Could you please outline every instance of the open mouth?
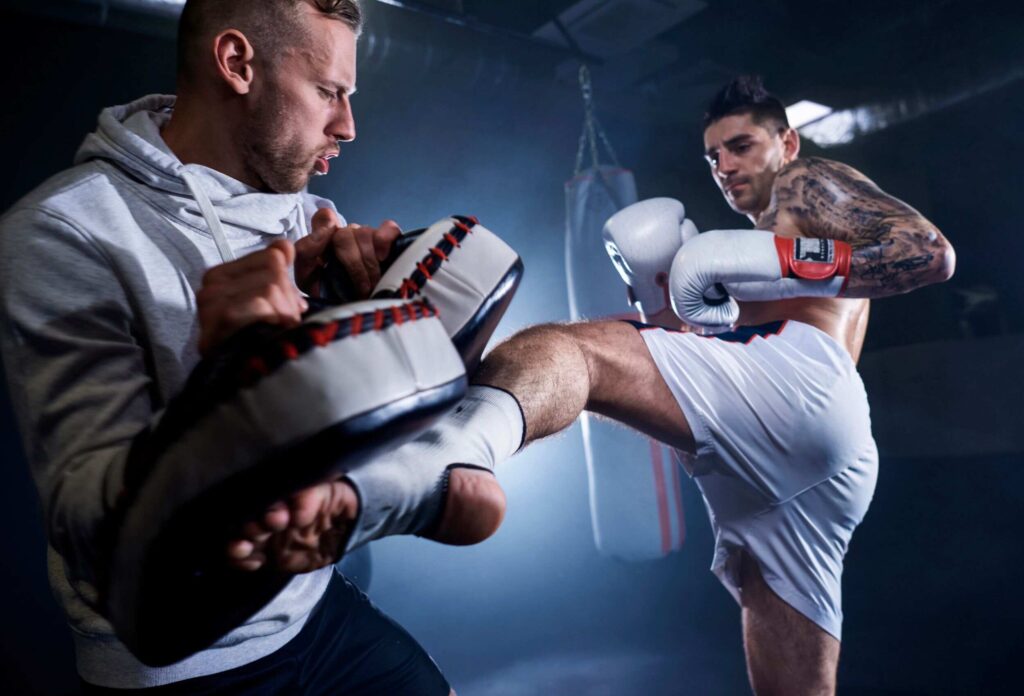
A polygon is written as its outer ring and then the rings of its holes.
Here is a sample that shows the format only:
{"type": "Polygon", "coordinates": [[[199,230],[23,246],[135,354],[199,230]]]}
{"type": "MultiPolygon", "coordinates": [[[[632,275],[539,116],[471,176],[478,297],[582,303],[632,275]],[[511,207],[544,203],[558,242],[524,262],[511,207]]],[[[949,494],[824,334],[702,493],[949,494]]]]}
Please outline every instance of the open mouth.
{"type": "Polygon", "coordinates": [[[318,175],[326,175],[330,169],[330,160],[338,156],[338,153],[328,153],[325,155],[317,157],[314,164],[314,172],[318,175]]]}

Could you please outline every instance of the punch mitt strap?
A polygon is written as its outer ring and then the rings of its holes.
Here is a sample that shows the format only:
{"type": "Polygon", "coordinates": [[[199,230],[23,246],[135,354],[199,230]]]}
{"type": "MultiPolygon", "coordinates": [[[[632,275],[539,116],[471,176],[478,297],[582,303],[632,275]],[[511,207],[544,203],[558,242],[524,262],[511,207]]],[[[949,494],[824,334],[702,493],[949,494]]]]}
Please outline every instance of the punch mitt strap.
{"type": "Polygon", "coordinates": [[[343,472],[363,458],[411,438],[460,400],[466,391],[465,369],[431,303],[420,300],[374,300],[332,307],[307,316],[301,326],[282,331],[260,324],[243,331],[195,368],[182,393],[170,402],[161,419],[133,447],[126,470],[124,491],[113,516],[109,567],[101,596],[118,636],[139,659],[150,665],[168,665],[209,646],[258,611],[286,585],[291,576],[267,568],[248,573],[228,566],[225,547],[245,522],[258,516],[272,503],[343,472]]]}

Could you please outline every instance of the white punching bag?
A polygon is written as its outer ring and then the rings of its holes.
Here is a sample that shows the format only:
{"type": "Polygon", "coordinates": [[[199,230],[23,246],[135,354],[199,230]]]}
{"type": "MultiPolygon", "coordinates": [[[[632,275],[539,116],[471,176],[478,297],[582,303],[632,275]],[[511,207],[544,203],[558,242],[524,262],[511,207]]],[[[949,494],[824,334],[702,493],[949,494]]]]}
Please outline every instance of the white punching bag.
{"type": "MultiPolygon", "coordinates": [[[[661,557],[681,547],[686,533],[681,498],[679,463],[670,448],[617,424],[583,414],[581,421],[588,475],[590,501],[595,543],[601,552],[627,560],[642,560],[661,557]]],[[[566,267],[571,319],[640,319],[627,302],[626,289],[606,253],[602,237],[603,223],[617,211],[638,200],[634,178],[631,172],[616,165],[599,165],[596,142],[599,137],[614,163],[617,158],[593,114],[589,76],[585,66],[579,71],[586,112],[574,177],[566,183],[566,267]],[[589,144],[592,167],[582,170],[583,153],[589,144]]]]}

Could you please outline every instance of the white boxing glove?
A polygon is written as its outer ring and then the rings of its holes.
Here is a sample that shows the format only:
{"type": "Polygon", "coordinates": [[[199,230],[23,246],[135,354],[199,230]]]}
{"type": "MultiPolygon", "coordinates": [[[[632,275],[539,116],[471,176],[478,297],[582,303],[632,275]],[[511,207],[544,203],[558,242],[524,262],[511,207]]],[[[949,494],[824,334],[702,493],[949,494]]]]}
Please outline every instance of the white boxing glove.
{"type": "Polygon", "coordinates": [[[691,325],[712,332],[728,331],[738,319],[739,309],[736,299],[760,301],[800,297],[835,297],[841,294],[849,276],[852,251],[849,244],[836,240],[781,237],[764,230],[713,230],[701,235],[680,249],[672,263],[670,274],[670,287],[673,309],[682,320],[691,325]],[[714,299],[716,284],[723,284],[732,296],[714,299]]]}
{"type": "Polygon", "coordinates": [[[695,225],[686,218],[683,204],[671,198],[654,198],[635,203],[619,211],[604,224],[603,235],[606,249],[616,269],[628,287],[628,302],[648,318],[670,307],[668,277],[673,258],[684,243],[699,234],[695,225]]]}

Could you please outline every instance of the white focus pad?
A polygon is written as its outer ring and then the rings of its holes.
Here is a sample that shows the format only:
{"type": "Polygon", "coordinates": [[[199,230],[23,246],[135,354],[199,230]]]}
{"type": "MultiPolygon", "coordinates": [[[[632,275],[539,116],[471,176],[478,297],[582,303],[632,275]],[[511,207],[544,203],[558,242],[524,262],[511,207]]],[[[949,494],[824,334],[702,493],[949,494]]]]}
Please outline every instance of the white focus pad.
{"type": "Polygon", "coordinates": [[[133,452],[137,480],[120,500],[122,518],[116,530],[105,596],[106,613],[121,640],[147,665],[168,665],[210,645],[277,595],[287,578],[234,571],[223,562],[224,530],[234,530],[275,499],[281,499],[312,482],[328,479],[370,453],[411,438],[465,392],[465,367],[434,310],[423,300],[388,299],[333,306],[305,317],[300,326],[280,330],[251,327],[199,364],[181,393],[173,399],[154,428],[133,452]],[[196,529],[211,532],[197,539],[196,529]]]}
{"type": "Polygon", "coordinates": [[[448,217],[436,222],[424,231],[389,267],[374,290],[373,297],[392,296],[410,299],[422,294],[437,308],[441,321],[450,337],[455,337],[465,330],[519,261],[519,255],[495,234],[471,218],[448,217]]]}
{"type": "Polygon", "coordinates": [[[605,223],[603,234],[606,249],[617,271],[630,289],[630,303],[646,316],[652,316],[669,307],[668,277],[673,259],[684,242],[698,234],[693,223],[685,218],[685,208],[681,202],[670,198],[653,198],[638,202],[620,210],[605,223]]]}

